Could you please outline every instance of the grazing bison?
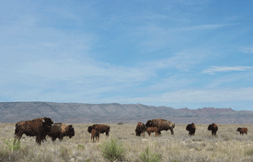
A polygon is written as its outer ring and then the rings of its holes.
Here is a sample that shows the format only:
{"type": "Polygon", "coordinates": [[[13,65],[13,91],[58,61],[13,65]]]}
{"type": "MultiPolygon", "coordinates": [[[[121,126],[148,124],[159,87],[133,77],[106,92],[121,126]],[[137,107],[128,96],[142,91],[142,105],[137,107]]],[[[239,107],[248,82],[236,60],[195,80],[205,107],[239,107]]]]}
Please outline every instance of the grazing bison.
{"type": "Polygon", "coordinates": [[[157,127],[158,129],[158,133],[161,134],[161,131],[164,130],[170,130],[172,135],[174,134],[173,128],[174,130],[175,126],[175,123],[174,123],[170,121],[168,121],[164,119],[155,119],[151,120],[148,120],[146,124],[147,129],[149,127],[157,127]]]}
{"type": "Polygon", "coordinates": [[[246,128],[240,128],[240,127],[237,129],[238,133],[239,131],[242,136],[244,133],[247,135],[248,129],[246,128]]]}
{"type": "Polygon", "coordinates": [[[146,128],[146,127],[144,123],[140,122],[138,122],[138,123],[135,130],[136,134],[136,136],[140,136],[142,133],[144,136],[146,128]]]}
{"type": "Polygon", "coordinates": [[[208,128],[209,131],[212,131],[212,135],[216,135],[217,130],[218,132],[218,128],[217,124],[213,123],[209,125],[208,128]]]}
{"type": "Polygon", "coordinates": [[[93,138],[93,143],[94,141],[95,136],[96,138],[96,139],[99,143],[99,136],[100,132],[98,130],[94,129],[92,129],[91,132],[91,142],[93,138]]]}
{"type": "Polygon", "coordinates": [[[64,136],[69,136],[69,138],[72,138],[75,134],[74,127],[72,125],[68,125],[68,126],[62,123],[56,123],[52,125],[50,130],[51,131],[46,134],[51,137],[54,142],[57,138],[61,141],[62,141],[64,136]]]}
{"type": "Polygon", "coordinates": [[[195,133],[196,127],[194,123],[190,123],[192,124],[188,124],[186,128],[187,131],[189,131],[189,135],[194,135],[195,133]]]}
{"type": "Polygon", "coordinates": [[[96,129],[97,130],[101,133],[102,133],[106,132],[106,136],[109,136],[110,126],[106,125],[98,124],[94,124],[93,126],[89,126],[88,128],[88,132],[91,133],[92,129],[96,129]]]}
{"type": "Polygon", "coordinates": [[[155,132],[155,136],[158,136],[159,132],[159,131],[157,127],[148,127],[146,130],[146,131],[150,137],[151,133],[155,132]]]}
{"type": "MultiPolygon", "coordinates": [[[[46,139],[45,138],[45,137],[50,130],[53,123],[53,122],[50,118],[44,117],[42,118],[38,118],[33,120],[25,121],[21,121],[17,123],[16,122],[15,129],[15,139],[16,139],[20,140],[23,134],[25,134],[28,136],[36,136],[36,142],[40,145],[42,140],[46,139]]],[[[15,143],[15,140],[14,141],[15,143]]]]}

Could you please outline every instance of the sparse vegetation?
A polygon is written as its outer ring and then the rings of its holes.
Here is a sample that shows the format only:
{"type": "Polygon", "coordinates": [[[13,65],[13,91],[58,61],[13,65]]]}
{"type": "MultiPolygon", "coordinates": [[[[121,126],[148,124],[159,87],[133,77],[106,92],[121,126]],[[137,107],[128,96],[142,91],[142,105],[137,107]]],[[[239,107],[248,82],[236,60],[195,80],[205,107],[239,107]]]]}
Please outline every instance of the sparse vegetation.
{"type": "Polygon", "coordinates": [[[101,144],[100,147],[100,148],[102,152],[103,157],[109,160],[109,161],[122,160],[124,156],[125,149],[122,143],[119,143],[116,139],[112,138],[109,142],[106,141],[101,144]]]}
{"type": "Polygon", "coordinates": [[[161,155],[161,154],[156,153],[152,153],[149,148],[150,147],[147,147],[144,153],[141,153],[140,158],[142,161],[143,162],[160,162],[162,160],[161,155]]]}
{"type": "Polygon", "coordinates": [[[19,144],[16,142],[13,146],[15,124],[3,123],[0,126],[0,162],[10,161],[25,162],[52,162],[57,161],[62,162],[66,161],[75,162],[83,161],[90,162],[106,162],[110,161],[103,156],[102,145],[105,148],[125,148],[117,150],[125,150],[120,153],[121,157],[117,161],[137,162],[154,159],[152,157],[162,158],[161,162],[216,162],[253,161],[253,125],[219,125],[219,129],[216,136],[212,136],[211,133],[207,129],[208,124],[196,124],[196,132],[194,136],[189,136],[187,131],[185,129],[187,124],[177,124],[174,130],[175,134],[171,135],[170,131],[162,131],[160,136],[156,138],[154,133],[149,137],[146,132],[145,137],[137,137],[134,132],[137,123],[131,124],[126,123],[122,125],[107,123],[110,127],[110,135],[108,138],[105,134],[101,134],[99,142],[92,143],[90,139],[91,135],[87,131],[88,126],[93,124],[78,124],[72,123],[75,128],[75,136],[70,139],[68,137],[64,137],[62,143],[58,139],[53,143],[50,137],[39,146],[35,141],[35,137],[31,137],[24,135],[21,139],[19,144]],[[236,131],[238,127],[247,127],[249,130],[248,135],[240,135],[240,133],[236,131]]]}

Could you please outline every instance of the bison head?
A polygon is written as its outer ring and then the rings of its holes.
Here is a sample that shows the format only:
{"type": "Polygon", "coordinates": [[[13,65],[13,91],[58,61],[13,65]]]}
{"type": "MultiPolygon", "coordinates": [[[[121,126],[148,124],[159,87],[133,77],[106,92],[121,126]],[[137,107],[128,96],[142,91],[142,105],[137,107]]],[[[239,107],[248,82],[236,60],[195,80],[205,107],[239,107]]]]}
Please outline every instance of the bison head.
{"type": "Polygon", "coordinates": [[[44,126],[48,129],[50,129],[52,124],[53,124],[53,122],[50,118],[44,117],[43,119],[42,117],[43,126],[44,126]]]}
{"type": "Polygon", "coordinates": [[[68,127],[69,129],[69,133],[68,131],[69,138],[72,138],[75,134],[74,127],[71,125],[69,125],[68,127]]]}
{"type": "Polygon", "coordinates": [[[171,122],[171,128],[174,129],[175,127],[175,123],[173,122],[171,122]]]}
{"type": "Polygon", "coordinates": [[[89,126],[87,131],[90,133],[91,133],[91,131],[93,128],[93,126],[89,126]]]}
{"type": "Polygon", "coordinates": [[[238,127],[237,131],[240,131],[241,129],[242,128],[238,127]]]}
{"type": "Polygon", "coordinates": [[[146,123],[146,127],[152,127],[152,120],[148,120],[146,123]]]}

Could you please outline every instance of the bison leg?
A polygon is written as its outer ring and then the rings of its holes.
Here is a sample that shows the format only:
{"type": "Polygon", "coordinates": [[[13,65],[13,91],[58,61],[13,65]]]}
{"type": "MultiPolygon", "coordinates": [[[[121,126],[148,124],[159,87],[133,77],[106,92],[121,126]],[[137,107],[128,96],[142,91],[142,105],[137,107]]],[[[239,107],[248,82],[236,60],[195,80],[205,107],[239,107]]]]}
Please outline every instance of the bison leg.
{"type": "Polygon", "coordinates": [[[109,136],[109,132],[106,132],[106,136],[109,136]]]}
{"type": "Polygon", "coordinates": [[[52,141],[54,142],[57,138],[56,137],[52,137],[52,141]]]}
{"type": "Polygon", "coordinates": [[[40,134],[36,136],[36,141],[40,146],[41,144],[41,134],[40,134]]]}
{"type": "Polygon", "coordinates": [[[172,129],[170,129],[172,135],[174,135],[174,130],[172,129]]]}
{"type": "Polygon", "coordinates": [[[58,137],[61,142],[63,139],[63,137],[61,136],[59,137],[58,137]]]}

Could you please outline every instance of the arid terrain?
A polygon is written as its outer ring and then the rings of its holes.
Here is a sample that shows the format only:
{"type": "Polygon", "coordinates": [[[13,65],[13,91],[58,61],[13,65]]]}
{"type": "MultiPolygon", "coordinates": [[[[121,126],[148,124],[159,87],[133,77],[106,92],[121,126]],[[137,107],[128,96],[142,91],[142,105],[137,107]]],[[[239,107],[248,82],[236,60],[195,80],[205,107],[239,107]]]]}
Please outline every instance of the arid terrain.
{"type": "Polygon", "coordinates": [[[219,128],[216,136],[212,136],[210,132],[207,130],[208,124],[196,124],[196,131],[195,136],[189,136],[187,131],[185,129],[187,124],[177,124],[174,130],[175,134],[171,135],[170,131],[162,131],[162,136],[155,137],[154,133],[149,137],[147,133],[145,133],[145,137],[139,137],[135,136],[135,131],[136,124],[108,124],[111,128],[109,137],[106,137],[105,134],[100,134],[100,142],[91,142],[90,134],[87,131],[88,126],[92,124],[83,123],[73,124],[75,131],[75,136],[70,139],[66,136],[61,143],[58,139],[54,142],[49,138],[39,146],[35,141],[35,137],[28,137],[24,134],[21,140],[21,149],[17,151],[6,151],[8,146],[4,141],[11,141],[14,136],[14,128],[15,124],[7,123],[2,123],[0,126],[0,142],[1,148],[0,157],[0,161],[20,161],[25,162],[32,161],[44,162],[79,161],[96,161],[98,162],[109,161],[102,156],[102,152],[100,146],[103,142],[110,141],[111,138],[117,139],[119,143],[122,143],[125,149],[124,160],[122,161],[131,161],[136,162],[141,161],[140,156],[148,146],[152,153],[161,153],[162,161],[167,162],[187,162],[185,161],[194,162],[192,161],[199,162],[205,161],[212,162],[228,162],[253,161],[253,133],[250,131],[253,130],[253,125],[232,125],[226,124],[222,125],[218,124],[219,128]],[[238,127],[247,127],[249,130],[248,135],[241,135],[236,131],[238,127]]]}

